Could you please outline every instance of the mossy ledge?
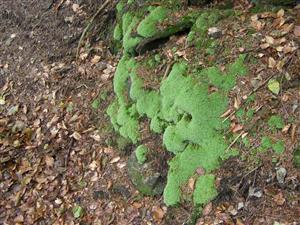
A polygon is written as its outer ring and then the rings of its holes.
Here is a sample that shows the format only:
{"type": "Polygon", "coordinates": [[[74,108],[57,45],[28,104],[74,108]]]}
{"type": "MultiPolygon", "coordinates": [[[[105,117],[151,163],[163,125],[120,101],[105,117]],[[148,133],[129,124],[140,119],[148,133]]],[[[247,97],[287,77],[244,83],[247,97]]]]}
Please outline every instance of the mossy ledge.
{"type": "MultiPolygon", "coordinates": [[[[114,91],[116,95],[116,99],[109,107],[107,111],[115,130],[138,146],[142,143],[140,130],[142,122],[146,117],[150,122],[151,131],[162,135],[164,148],[175,155],[169,162],[169,167],[167,183],[164,189],[164,201],[169,207],[179,204],[182,198],[181,191],[182,187],[186,185],[190,177],[198,176],[193,196],[194,206],[202,205],[213,199],[218,194],[214,184],[215,178],[213,173],[220,165],[222,161],[234,153],[228,148],[229,144],[224,138],[224,134],[228,128],[228,123],[223,123],[220,117],[226,110],[228,106],[227,94],[235,86],[237,78],[247,74],[247,69],[244,63],[246,55],[239,55],[234,62],[230,63],[222,70],[217,66],[202,68],[188,64],[184,61],[176,61],[166,79],[160,81],[160,87],[156,90],[146,89],[142,78],[138,74],[139,68],[145,64],[138,62],[133,53],[140,42],[147,38],[155,36],[157,24],[166,19],[168,14],[173,9],[168,4],[158,7],[148,7],[145,11],[150,12],[143,20],[142,16],[125,10],[122,15],[122,35],[119,35],[120,25],[115,30],[117,38],[123,37],[121,41],[124,49],[124,54],[118,65],[114,78],[114,91]],[[199,177],[196,172],[199,167],[206,172],[199,177]],[[215,87],[216,91],[210,92],[210,87],[215,87]],[[137,36],[131,36],[134,32],[137,36]],[[187,71],[198,71],[192,73],[187,71]]],[[[200,50],[204,50],[211,45],[211,40],[206,35],[209,24],[217,23],[219,19],[229,14],[219,10],[209,10],[209,12],[199,12],[194,19],[194,24],[189,37],[189,41],[195,43],[200,50]]],[[[135,157],[139,158],[139,163],[144,163],[145,152],[142,147],[138,147],[135,157]]],[[[172,25],[166,25],[164,30],[173,30],[172,25]]],[[[175,33],[167,31],[166,36],[175,33]]]]}

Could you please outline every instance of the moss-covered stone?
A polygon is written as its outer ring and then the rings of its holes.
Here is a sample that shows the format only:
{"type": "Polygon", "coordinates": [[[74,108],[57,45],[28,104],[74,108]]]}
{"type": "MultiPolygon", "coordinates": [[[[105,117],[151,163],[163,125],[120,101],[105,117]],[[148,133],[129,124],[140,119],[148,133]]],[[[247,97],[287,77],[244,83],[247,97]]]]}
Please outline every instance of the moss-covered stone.
{"type": "Polygon", "coordinates": [[[142,164],[139,162],[136,156],[136,152],[133,152],[128,160],[127,167],[129,177],[134,185],[139,190],[141,194],[148,195],[159,195],[163,192],[164,184],[163,180],[161,176],[152,165],[151,162],[142,164]]]}
{"type": "Polygon", "coordinates": [[[151,11],[149,15],[145,17],[145,19],[141,21],[137,28],[137,30],[138,34],[146,38],[148,38],[152,37],[156,34],[158,29],[157,26],[158,22],[161,22],[166,18],[169,11],[168,9],[160,6],[158,7],[157,7],[152,10],[151,11]]]}
{"type": "Polygon", "coordinates": [[[147,159],[148,148],[143,145],[141,145],[137,147],[135,151],[136,157],[138,162],[141,164],[145,163],[147,159]]]}

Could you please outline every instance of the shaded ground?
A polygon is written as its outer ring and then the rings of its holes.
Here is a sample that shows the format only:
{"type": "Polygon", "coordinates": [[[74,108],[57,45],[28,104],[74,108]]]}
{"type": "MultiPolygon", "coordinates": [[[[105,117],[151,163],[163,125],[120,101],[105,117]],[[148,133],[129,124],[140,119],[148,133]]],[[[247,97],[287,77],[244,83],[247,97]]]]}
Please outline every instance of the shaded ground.
{"type": "MultiPolygon", "coordinates": [[[[183,224],[191,216],[191,209],[189,205],[173,209],[166,209],[161,198],[141,197],[128,180],[125,166],[128,154],[114,150],[116,139],[108,122],[105,110],[113,94],[111,82],[118,59],[112,55],[102,42],[98,42],[82,53],[80,63],[76,63],[74,58],[79,38],[85,26],[85,20],[95,12],[101,1],[52,1],[10,1],[6,0],[0,2],[0,55],[1,114],[0,123],[1,138],[0,157],[0,224],[7,224],[98,224],[183,224]]],[[[246,107],[257,109],[263,107],[265,113],[259,114],[259,118],[267,118],[271,114],[280,114],[289,126],[286,132],[280,130],[274,134],[269,134],[275,139],[282,138],[287,141],[287,152],[274,163],[267,155],[258,156],[263,159],[262,164],[253,164],[251,168],[245,166],[245,162],[235,158],[227,162],[219,172],[220,182],[220,198],[206,207],[205,215],[197,224],[271,224],[276,221],[288,224],[292,221],[300,222],[299,195],[299,171],[292,166],[291,161],[292,154],[299,140],[299,88],[299,65],[299,47],[288,54],[289,63],[286,69],[292,77],[276,100],[265,87],[257,95],[257,100],[246,107]],[[279,167],[287,168],[288,173],[285,184],[278,184],[275,169],[279,167]],[[248,193],[250,185],[263,192],[263,197],[249,197],[248,193]],[[237,211],[237,206],[242,203],[243,207],[237,211]]],[[[232,51],[249,51],[252,55],[264,54],[251,69],[253,75],[240,81],[239,87],[232,94],[234,100],[250,92],[253,78],[259,75],[258,80],[265,80],[270,74],[278,72],[273,68],[268,68],[268,58],[273,57],[277,60],[281,59],[273,48],[257,49],[263,39],[259,36],[253,46],[248,46],[244,43],[239,46],[232,46],[232,51]]],[[[224,46],[230,44],[233,37],[240,37],[245,33],[242,16],[232,31],[227,23],[221,28],[229,34],[224,38],[224,46]]],[[[164,52],[168,57],[176,42],[178,49],[185,46],[181,36],[172,39],[166,44],[164,52]]],[[[243,125],[249,136],[252,148],[260,144],[256,135],[243,125]]],[[[270,35],[274,18],[266,17],[270,26],[262,32],[262,36],[270,35]]],[[[297,47],[300,41],[289,32],[286,43],[295,42],[297,47]]],[[[234,116],[230,118],[234,132],[240,121],[234,116]]],[[[180,57],[189,57],[188,50],[179,52],[180,57]]],[[[238,141],[237,145],[247,153],[247,147],[238,141]]],[[[255,124],[258,116],[254,116],[250,124],[255,124]]],[[[104,14],[99,21],[99,28],[104,14]]],[[[250,29],[249,23],[245,27],[250,29]]]]}

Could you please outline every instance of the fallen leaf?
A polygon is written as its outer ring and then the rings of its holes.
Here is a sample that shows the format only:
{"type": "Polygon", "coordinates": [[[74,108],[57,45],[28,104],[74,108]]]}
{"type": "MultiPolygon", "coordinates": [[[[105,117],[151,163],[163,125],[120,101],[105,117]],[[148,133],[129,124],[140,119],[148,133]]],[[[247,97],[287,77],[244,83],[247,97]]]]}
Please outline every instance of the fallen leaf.
{"type": "Polygon", "coordinates": [[[276,66],[276,62],[274,58],[273,57],[269,57],[268,60],[268,67],[270,68],[274,68],[276,66]]]}
{"type": "Polygon", "coordinates": [[[274,79],[271,79],[268,83],[268,89],[273,93],[277,95],[279,94],[280,90],[280,85],[278,81],[274,79]]]}
{"type": "MultiPolygon", "coordinates": [[[[270,47],[270,44],[268,43],[264,43],[260,45],[261,50],[262,49],[266,49],[270,47]]],[[[261,54],[262,54],[262,53],[261,52],[261,54]]]]}
{"type": "Polygon", "coordinates": [[[280,193],[274,196],[274,200],[277,205],[282,206],[285,202],[286,201],[282,193],[280,191],[280,193]]]}
{"type": "Polygon", "coordinates": [[[119,156],[114,158],[109,162],[112,164],[117,162],[121,159],[120,158],[119,156]]]}
{"type": "Polygon", "coordinates": [[[157,221],[161,221],[163,218],[165,214],[165,212],[158,206],[153,206],[152,210],[152,214],[155,220],[157,221]]]}
{"type": "Polygon", "coordinates": [[[195,179],[196,178],[192,177],[188,180],[188,187],[191,188],[189,189],[193,191],[195,186],[195,179]]]}
{"type": "Polygon", "coordinates": [[[277,17],[283,17],[285,13],[284,9],[280,9],[277,13],[277,17]]]}
{"type": "Polygon", "coordinates": [[[52,167],[54,164],[54,158],[50,156],[46,155],[45,158],[46,165],[49,167],[52,167]]]}
{"type": "Polygon", "coordinates": [[[300,25],[298,25],[294,27],[294,35],[298,37],[300,37],[300,25]]]}
{"type": "Polygon", "coordinates": [[[283,134],[287,134],[291,126],[291,124],[289,124],[285,126],[282,130],[283,134]]]}
{"type": "Polygon", "coordinates": [[[211,213],[212,209],[212,202],[208,203],[204,208],[202,213],[204,215],[202,216],[207,216],[211,213]]]}
{"type": "Polygon", "coordinates": [[[273,37],[269,36],[266,36],[265,39],[268,44],[273,45],[275,41],[273,37]]]}
{"type": "Polygon", "coordinates": [[[101,57],[97,55],[96,55],[92,58],[91,62],[92,64],[96,64],[100,61],[101,57]]]}
{"type": "Polygon", "coordinates": [[[75,140],[79,141],[81,139],[81,135],[77,132],[76,131],[69,137],[73,137],[75,140]]]}

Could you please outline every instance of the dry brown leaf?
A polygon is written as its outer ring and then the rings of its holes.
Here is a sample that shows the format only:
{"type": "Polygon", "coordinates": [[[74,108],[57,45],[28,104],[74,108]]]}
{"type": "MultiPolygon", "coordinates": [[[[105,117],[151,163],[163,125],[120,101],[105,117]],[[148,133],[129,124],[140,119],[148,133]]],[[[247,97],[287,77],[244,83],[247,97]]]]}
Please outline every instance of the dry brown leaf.
{"type": "Polygon", "coordinates": [[[136,202],[134,202],[133,205],[134,208],[139,209],[143,206],[142,203],[136,202]]]}
{"type": "Polygon", "coordinates": [[[275,42],[274,38],[270,36],[266,36],[265,38],[266,42],[270,45],[273,45],[275,42]]]}
{"type": "Polygon", "coordinates": [[[256,20],[257,22],[259,18],[257,14],[251,16],[251,21],[255,22],[256,20]]]}
{"type": "Polygon", "coordinates": [[[287,41],[285,37],[281,37],[283,38],[276,39],[274,42],[275,45],[279,45],[287,41]]]}
{"type": "Polygon", "coordinates": [[[50,156],[46,155],[45,158],[45,162],[48,167],[52,167],[54,164],[54,158],[50,156]]]}
{"type": "Polygon", "coordinates": [[[195,179],[196,178],[192,177],[188,180],[188,185],[189,189],[193,191],[195,186],[195,179]]]}
{"type": "Polygon", "coordinates": [[[76,131],[69,137],[73,137],[75,140],[79,141],[81,139],[81,135],[77,132],[76,131]]]}
{"type": "Polygon", "coordinates": [[[277,17],[283,17],[285,13],[284,9],[280,9],[277,13],[277,17]]]}
{"type": "Polygon", "coordinates": [[[284,59],[282,60],[281,60],[277,63],[276,67],[279,71],[283,71],[282,70],[286,62],[286,60],[284,59]]]}
{"type": "Polygon", "coordinates": [[[257,21],[253,21],[251,22],[251,26],[258,31],[262,30],[264,27],[265,25],[266,24],[258,20],[257,21]]]}
{"type": "Polygon", "coordinates": [[[282,29],[285,33],[289,33],[291,30],[292,32],[292,30],[294,26],[293,22],[292,24],[284,24],[282,28],[282,29]]]}
{"type": "Polygon", "coordinates": [[[260,18],[264,18],[275,17],[275,14],[271,12],[265,12],[260,14],[260,18]]]}
{"type": "Polygon", "coordinates": [[[283,46],[277,46],[276,49],[278,52],[282,52],[284,48],[283,46]]]}
{"type": "Polygon", "coordinates": [[[272,25],[274,27],[278,28],[282,27],[285,23],[285,19],[282,17],[275,19],[272,25]]]}
{"type": "Polygon", "coordinates": [[[111,164],[116,163],[120,160],[120,157],[119,156],[114,158],[110,161],[111,164]]]}
{"type": "Polygon", "coordinates": [[[227,117],[231,112],[233,110],[229,109],[221,115],[221,118],[227,117]]]}
{"type": "Polygon", "coordinates": [[[269,57],[268,60],[268,67],[270,68],[274,68],[276,66],[276,62],[274,58],[273,57],[269,57]]]}
{"type": "Polygon", "coordinates": [[[286,201],[281,191],[280,193],[274,196],[274,200],[277,205],[282,206],[285,202],[286,201]]]}
{"type": "Polygon", "coordinates": [[[286,54],[293,52],[298,49],[297,47],[285,46],[283,48],[283,52],[286,54]]]}
{"type": "Polygon", "coordinates": [[[237,124],[233,127],[232,132],[235,133],[236,133],[242,130],[243,128],[243,126],[239,124],[237,124]]]}
{"type": "Polygon", "coordinates": [[[282,130],[282,133],[285,134],[287,134],[291,126],[291,124],[286,125],[282,130]]]}
{"type": "Polygon", "coordinates": [[[203,216],[207,216],[211,213],[212,209],[212,203],[211,202],[209,203],[204,207],[203,212],[202,211],[203,216]]]}
{"type": "Polygon", "coordinates": [[[96,64],[100,61],[101,57],[102,56],[95,55],[91,60],[92,65],[93,64],[96,64]]]}
{"type": "Polygon", "coordinates": [[[300,25],[298,25],[294,27],[294,35],[298,37],[300,37],[300,25]]]}
{"type": "Polygon", "coordinates": [[[235,96],[234,103],[234,108],[237,109],[240,107],[241,103],[241,102],[240,98],[236,97],[235,96]]]}
{"type": "Polygon", "coordinates": [[[153,216],[156,221],[161,221],[163,218],[165,214],[164,210],[162,209],[158,206],[153,206],[152,210],[152,214],[153,216]]]}

